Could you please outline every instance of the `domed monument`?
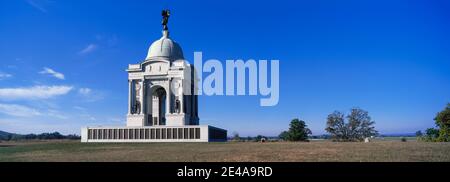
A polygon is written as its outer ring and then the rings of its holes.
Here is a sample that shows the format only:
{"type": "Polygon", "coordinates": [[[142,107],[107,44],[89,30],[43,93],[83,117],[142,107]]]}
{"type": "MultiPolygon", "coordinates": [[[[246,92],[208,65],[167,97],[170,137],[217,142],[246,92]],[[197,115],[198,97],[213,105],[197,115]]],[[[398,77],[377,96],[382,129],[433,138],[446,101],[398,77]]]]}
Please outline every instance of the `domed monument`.
{"type": "Polygon", "coordinates": [[[81,132],[82,142],[197,142],[226,141],[227,131],[222,129],[206,125],[199,125],[198,108],[197,81],[194,66],[188,63],[184,58],[182,50],[179,44],[170,39],[167,25],[170,14],[169,10],[162,11],[163,18],[162,23],[163,26],[162,37],[151,44],[146,57],[141,63],[129,65],[127,70],[128,74],[128,84],[129,90],[128,102],[127,127],[88,127],[82,128],[81,132]]]}

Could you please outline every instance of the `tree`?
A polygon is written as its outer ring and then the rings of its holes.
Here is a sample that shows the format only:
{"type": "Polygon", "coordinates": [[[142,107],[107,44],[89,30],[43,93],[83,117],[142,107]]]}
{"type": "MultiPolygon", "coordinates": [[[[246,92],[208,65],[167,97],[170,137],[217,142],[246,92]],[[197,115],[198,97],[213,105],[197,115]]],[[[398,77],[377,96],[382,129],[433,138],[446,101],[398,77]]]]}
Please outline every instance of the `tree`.
{"type": "Polygon", "coordinates": [[[329,114],[327,118],[327,122],[325,130],[330,133],[333,138],[338,141],[362,141],[366,137],[374,136],[378,135],[378,133],[373,125],[376,123],[372,120],[367,111],[357,108],[352,108],[350,114],[346,117],[348,121],[346,124],[344,114],[338,111],[334,111],[333,113],[329,114]]]}
{"type": "Polygon", "coordinates": [[[261,135],[257,135],[254,139],[254,141],[258,142],[261,141],[262,138],[266,138],[267,139],[265,136],[261,135]]]}
{"type": "Polygon", "coordinates": [[[278,137],[283,140],[287,141],[288,139],[289,132],[285,131],[284,131],[280,133],[278,137]]]}
{"type": "Polygon", "coordinates": [[[233,139],[232,140],[236,141],[240,141],[240,137],[238,133],[237,132],[233,132],[233,139]]]}
{"type": "Polygon", "coordinates": [[[439,134],[437,138],[437,141],[442,142],[449,142],[450,140],[450,103],[448,103],[446,107],[442,111],[437,113],[436,117],[434,118],[436,126],[439,128],[439,134]]]}
{"type": "Polygon", "coordinates": [[[63,135],[58,132],[49,133],[33,134],[27,134],[23,135],[21,134],[9,133],[0,131],[0,140],[33,140],[38,139],[42,140],[61,139],[66,139],[77,140],[81,138],[79,135],[70,134],[68,135],[63,135]]]}
{"type": "Polygon", "coordinates": [[[352,138],[357,138],[362,139],[366,137],[374,136],[378,135],[378,132],[376,131],[374,126],[372,126],[376,123],[370,119],[372,118],[369,116],[367,111],[357,108],[352,108],[349,116],[347,116],[348,120],[349,120],[350,132],[352,138]]]}
{"type": "Polygon", "coordinates": [[[288,140],[291,141],[306,141],[307,139],[309,134],[312,134],[312,132],[308,129],[306,123],[305,125],[305,121],[297,119],[293,119],[290,124],[290,127],[288,131],[288,140]]]}
{"type": "Polygon", "coordinates": [[[291,141],[307,141],[308,137],[308,135],[312,134],[311,130],[307,128],[307,126],[303,120],[300,120],[296,118],[291,121],[289,130],[287,131],[283,131],[279,136],[281,139],[291,141]]]}
{"type": "Polygon", "coordinates": [[[350,139],[348,137],[347,127],[344,121],[344,114],[338,111],[334,111],[333,113],[329,114],[327,118],[327,122],[325,130],[332,135],[332,137],[338,140],[346,140],[350,139]]]}
{"type": "Polygon", "coordinates": [[[425,135],[423,138],[422,136],[422,140],[430,142],[433,142],[438,141],[439,133],[440,133],[439,129],[431,128],[429,128],[425,130],[425,135]]]}
{"type": "Polygon", "coordinates": [[[416,131],[415,135],[417,136],[415,137],[422,137],[423,135],[422,131],[418,130],[420,131],[416,131]]]}

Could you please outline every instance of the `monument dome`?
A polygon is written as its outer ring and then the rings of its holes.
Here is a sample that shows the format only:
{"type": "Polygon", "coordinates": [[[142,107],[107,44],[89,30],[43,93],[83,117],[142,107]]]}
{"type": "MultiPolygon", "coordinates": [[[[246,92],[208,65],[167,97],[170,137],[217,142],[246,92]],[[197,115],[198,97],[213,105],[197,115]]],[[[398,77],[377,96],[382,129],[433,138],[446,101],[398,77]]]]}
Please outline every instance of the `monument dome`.
{"type": "Polygon", "coordinates": [[[147,60],[154,58],[158,59],[159,58],[163,58],[167,60],[173,61],[177,60],[184,59],[183,53],[181,47],[174,41],[169,38],[169,34],[168,30],[163,30],[163,34],[161,38],[152,43],[150,47],[149,48],[148,53],[146,59],[147,60]]]}

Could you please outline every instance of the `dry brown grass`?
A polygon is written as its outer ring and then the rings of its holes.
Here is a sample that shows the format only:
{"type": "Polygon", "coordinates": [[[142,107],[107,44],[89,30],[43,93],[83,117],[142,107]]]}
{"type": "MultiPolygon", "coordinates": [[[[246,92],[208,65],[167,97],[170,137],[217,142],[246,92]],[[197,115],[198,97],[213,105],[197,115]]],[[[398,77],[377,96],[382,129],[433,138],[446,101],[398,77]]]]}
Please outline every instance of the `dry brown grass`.
{"type": "Polygon", "coordinates": [[[344,143],[325,141],[318,141],[303,143],[279,142],[258,143],[250,142],[204,143],[157,143],[123,144],[103,144],[81,143],[78,141],[36,141],[32,142],[6,142],[0,143],[0,161],[140,161],[144,162],[149,161],[194,161],[198,162],[227,161],[249,162],[268,161],[318,161],[322,162],[331,161],[341,161],[360,162],[373,161],[378,162],[385,161],[389,162],[396,161],[450,161],[450,143],[432,143],[409,141],[410,142],[390,141],[377,141],[369,143],[350,142],[344,143]]]}

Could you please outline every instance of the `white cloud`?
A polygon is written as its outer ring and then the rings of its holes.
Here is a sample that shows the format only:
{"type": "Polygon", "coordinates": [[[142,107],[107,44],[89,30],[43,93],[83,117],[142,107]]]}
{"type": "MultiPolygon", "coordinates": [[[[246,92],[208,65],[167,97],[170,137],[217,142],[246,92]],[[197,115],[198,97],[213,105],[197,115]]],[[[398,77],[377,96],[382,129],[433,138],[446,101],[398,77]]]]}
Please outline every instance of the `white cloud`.
{"type": "Polygon", "coordinates": [[[64,80],[65,78],[64,74],[57,72],[50,68],[46,67],[44,67],[42,71],[38,72],[41,74],[48,74],[54,77],[59,79],[64,80]]]}
{"type": "Polygon", "coordinates": [[[35,109],[20,105],[12,104],[1,104],[0,102],[0,113],[2,113],[13,116],[24,117],[30,117],[42,115],[39,111],[35,110],[35,109]]]}
{"type": "Polygon", "coordinates": [[[81,88],[77,91],[82,95],[86,95],[90,94],[92,90],[89,88],[81,88]]]}
{"type": "Polygon", "coordinates": [[[0,99],[7,100],[18,100],[22,99],[27,100],[42,99],[46,99],[51,98],[57,96],[64,95],[71,91],[73,87],[69,86],[62,85],[60,86],[35,86],[31,87],[11,88],[0,88],[0,99]]]}
{"type": "Polygon", "coordinates": [[[63,114],[56,110],[48,110],[47,116],[48,114],[48,116],[60,119],[68,119],[68,116],[63,114]]]}
{"type": "Polygon", "coordinates": [[[1,104],[0,102],[0,113],[3,113],[11,116],[24,117],[46,116],[47,116],[59,119],[68,119],[68,116],[63,114],[56,110],[51,110],[51,109],[46,112],[43,112],[33,108],[28,107],[28,106],[13,104],[1,104]]]}
{"type": "Polygon", "coordinates": [[[81,96],[82,100],[82,101],[89,102],[93,102],[98,101],[104,99],[105,95],[105,93],[101,91],[97,90],[93,90],[89,88],[79,88],[78,90],[78,94],[81,96]]]}
{"type": "Polygon", "coordinates": [[[44,13],[47,13],[47,9],[44,8],[43,3],[46,3],[42,1],[31,0],[27,0],[27,3],[38,10],[44,13]]]}
{"type": "Polygon", "coordinates": [[[92,52],[96,50],[98,46],[95,44],[92,43],[88,45],[83,49],[78,53],[80,54],[87,54],[92,52]]]}
{"type": "Polygon", "coordinates": [[[0,72],[0,80],[7,79],[7,78],[11,78],[13,76],[11,74],[0,72]]]}

